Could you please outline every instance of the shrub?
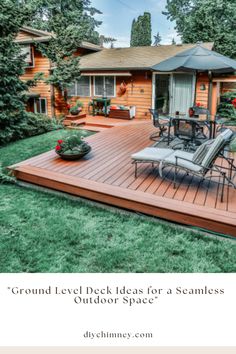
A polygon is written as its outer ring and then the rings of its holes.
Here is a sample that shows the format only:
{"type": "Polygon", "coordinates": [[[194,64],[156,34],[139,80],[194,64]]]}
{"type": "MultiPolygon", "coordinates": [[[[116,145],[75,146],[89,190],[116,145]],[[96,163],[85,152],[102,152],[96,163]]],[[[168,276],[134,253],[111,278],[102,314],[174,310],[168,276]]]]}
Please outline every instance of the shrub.
{"type": "Polygon", "coordinates": [[[232,92],[227,92],[221,95],[220,99],[220,103],[217,110],[217,114],[221,117],[225,118],[229,118],[229,121],[236,122],[236,109],[234,104],[236,97],[236,92],[230,91],[232,92]]]}
{"type": "Polygon", "coordinates": [[[3,145],[9,142],[24,138],[42,134],[50,131],[63,128],[63,126],[61,121],[54,118],[50,118],[42,114],[37,114],[29,112],[25,114],[25,119],[14,126],[14,130],[7,128],[3,129],[5,130],[0,130],[0,145],[3,145]]]}

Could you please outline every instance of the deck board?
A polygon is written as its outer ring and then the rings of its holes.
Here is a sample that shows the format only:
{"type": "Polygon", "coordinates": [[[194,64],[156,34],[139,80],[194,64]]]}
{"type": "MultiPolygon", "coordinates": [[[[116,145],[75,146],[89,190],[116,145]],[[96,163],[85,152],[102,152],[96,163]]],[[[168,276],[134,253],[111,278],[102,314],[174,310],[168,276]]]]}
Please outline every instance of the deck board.
{"type": "Polygon", "coordinates": [[[63,161],[52,151],[22,162],[11,167],[18,179],[55,189],[90,199],[159,217],[184,224],[202,227],[211,230],[236,236],[236,191],[231,188],[225,191],[225,198],[222,204],[217,196],[219,185],[215,179],[205,181],[200,184],[200,179],[183,173],[179,174],[177,188],[173,188],[172,180],[173,170],[169,169],[164,170],[165,179],[159,178],[158,167],[152,168],[151,164],[140,164],[138,170],[138,178],[134,177],[134,167],[131,163],[130,155],[153,143],[148,139],[153,130],[153,125],[149,121],[139,122],[135,124],[132,120],[132,124],[121,124],[86,138],[92,147],[92,152],[83,159],[78,161],[63,161]]]}

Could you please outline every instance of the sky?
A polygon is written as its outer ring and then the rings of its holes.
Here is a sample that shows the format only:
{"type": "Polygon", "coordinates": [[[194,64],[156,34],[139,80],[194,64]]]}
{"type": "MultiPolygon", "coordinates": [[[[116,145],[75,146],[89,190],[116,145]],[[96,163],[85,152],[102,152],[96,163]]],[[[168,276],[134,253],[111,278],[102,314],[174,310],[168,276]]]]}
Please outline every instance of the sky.
{"type": "MultiPolygon", "coordinates": [[[[102,25],[98,29],[99,33],[106,36],[116,38],[115,47],[127,47],[130,43],[130,36],[132,20],[147,11],[151,13],[152,19],[152,35],[155,36],[159,32],[162,38],[161,44],[171,44],[172,38],[175,38],[177,43],[180,41],[174,28],[174,23],[167,20],[166,16],[161,13],[165,8],[166,0],[91,0],[92,6],[100,10],[103,14],[101,15],[96,15],[96,19],[103,21],[102,25]]],[[[151,38],[154,42],[154,37],[151,38]]]]}

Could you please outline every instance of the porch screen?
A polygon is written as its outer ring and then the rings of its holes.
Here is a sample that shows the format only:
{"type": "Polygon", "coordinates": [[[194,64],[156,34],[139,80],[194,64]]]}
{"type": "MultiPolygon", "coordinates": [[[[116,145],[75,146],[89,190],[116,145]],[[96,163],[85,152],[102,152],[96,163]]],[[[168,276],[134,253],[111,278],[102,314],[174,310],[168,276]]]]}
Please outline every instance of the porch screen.
{"type": "Polygon", "coordinates": [[[81,76],[78,80],[71,85],[68,90],[68,94],[70,97],[72,96],[89,97],[90,95],[90,77],[86,76],[81,76]]]}
{"type": "Polygon", "coordinates": [[[94,94],[95,96],[114,97],[115,95],[115,77],[113,76],[95,76],[94,79],[94,94]]]}

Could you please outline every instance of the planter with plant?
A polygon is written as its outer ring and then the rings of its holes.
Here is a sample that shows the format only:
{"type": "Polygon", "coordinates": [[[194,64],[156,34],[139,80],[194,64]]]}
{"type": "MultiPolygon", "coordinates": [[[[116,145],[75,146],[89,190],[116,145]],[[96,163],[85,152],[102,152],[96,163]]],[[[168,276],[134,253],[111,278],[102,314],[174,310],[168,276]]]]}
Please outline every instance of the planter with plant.
{"type": "Polygon", "coordinates": [[[81,136],[76,135],[72,135],[67,137],[63,140],[58,140],[55,148],[55,152],[62,158],[66,160],[76,160],[81,158],[87,154],[91,151],[91,148],[89,144],[85,142],[81,136]]]}
{"type": "Polygon", "coordinates": [[[77,115],[81,112],[83,107],[83,103],[82,102],[78,100],[79,101],[77,101],[73,104],[68,104],[67,107],[69,111],[70,114],[73,115],[77,115]]]}

